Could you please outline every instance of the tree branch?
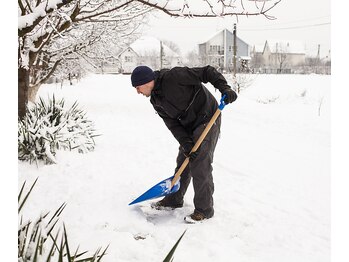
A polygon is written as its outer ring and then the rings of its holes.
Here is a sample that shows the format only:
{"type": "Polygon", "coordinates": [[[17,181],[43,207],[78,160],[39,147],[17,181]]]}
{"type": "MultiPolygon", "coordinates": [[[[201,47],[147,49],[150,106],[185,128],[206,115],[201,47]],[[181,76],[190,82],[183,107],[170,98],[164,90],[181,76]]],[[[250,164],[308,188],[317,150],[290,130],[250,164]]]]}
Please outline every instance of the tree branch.
{"type": "Polygon", "coordinates": [[[81,17],[82,18],[78,18],[74,21],[78,22],[86,20],[103,15],[103,14],[110,13],[117,10],[122,8],[128,5],[135,0],[130,0],[119,6],[114,7],[116,8],[108,9],[104,11],[87,16],[81,17]]]}
{"type": "Polygon", "coordinates": [[[18,0],[18,4],[21,10],[21,15],[25,15],[25,11],[26,11],[25,7],[23,5],[22,0],[18,0]]]}
{"type": "MultiPolygon", "coordinates": [[[[61,3],[56,5],[56,9],[55,7],[45,8],[45,12],[36,12],[37,16],[30,25],[25,25],[23,28],[19,29],[18,30],[18,36],[21,37],[30,32],[49,14],[56,10],[58,10],[63,7],[63,6],[72,2],[74,0],[60,0],[62,1],[61,3]]],[[[26,18],[26,14],[25,16],[19,17],[20,20],[26,18]]],[[[42,3],[36,8],[40,8],[43,3],[42,3]]],[[[35,13],[35,8],[33,13],[33,10],[30,15],[34,13],[35,13]]]]}
{"type": "Polygon", "coordinates": [[[38,86],[44,83],[52,76],[62,59],[58,59],[60,60],[55,61],[54,65],[52,67],[49,71],[45,76],[41,78],[37,81],[31,85],[31,88],[34,88],[32,87],[38,86]]]}
{"type": "MultiPolygon", "coordinates": [[[[213,9],[212,5],[206,0],[205,0],[206,2],[209,6],[211,10],[211,13],[206,12],[208,13],[203,14],[188,12],[190,13],[180,13],[181,9],[171,10],[167,8],[164,6],[159,6],[158,3],[152,3],[146,0],[136,0],[139,2],[145,5],[147,5],[159,10],[163,12],[172,17],[186,17],[190,18],[195,17],[209,17],[236,16],[251,16],[264,15],[266,18],[271,19],[275,18],[266,14],[268,12],[278,4],[278,3],[282,1],[280,0],[274,3],[274,5],[269,8],[265,10],[262,10],[258,12],[248,13],[247,11],[235,12],[223,12],[220,14],[216,14],[213,9]]],[[[224,5],[224,7],[230,7],[234,8],[236,7],[229,5],[224,5]]]]}

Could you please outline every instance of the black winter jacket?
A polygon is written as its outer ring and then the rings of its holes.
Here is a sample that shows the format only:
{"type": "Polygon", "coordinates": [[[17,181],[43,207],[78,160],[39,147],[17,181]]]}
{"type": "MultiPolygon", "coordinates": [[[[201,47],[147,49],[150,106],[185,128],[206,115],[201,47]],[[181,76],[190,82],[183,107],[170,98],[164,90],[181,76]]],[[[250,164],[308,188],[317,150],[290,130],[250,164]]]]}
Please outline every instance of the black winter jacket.
{"type": "Polygon", "coordinates": [[[177,67],[170,69],[164,69],[159,71],[155,71],[155,85],[151,95],[150,101],[159,115],[164,121],[166,125],[180,144],[181,145],[192,141],[191,136],[196,127],[209,121],[215,112],[218,106],[217,101],[207,88],[202,83],[209,82],[222,93],[229,87],[223,75],[211,66],[207,66],[199,68],[177,67]]]}

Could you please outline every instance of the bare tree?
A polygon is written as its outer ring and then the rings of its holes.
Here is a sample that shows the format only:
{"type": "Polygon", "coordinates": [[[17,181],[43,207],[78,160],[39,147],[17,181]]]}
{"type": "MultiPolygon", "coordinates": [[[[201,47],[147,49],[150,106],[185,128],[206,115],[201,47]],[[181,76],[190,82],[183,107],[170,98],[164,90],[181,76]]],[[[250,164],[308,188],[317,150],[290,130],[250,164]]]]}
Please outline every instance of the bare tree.
{"type": "Polygon", "coordinates": [[[263,66],[265,62],[264,63],[264,59],[261,53],[257,53],[253,54],[253,55],[251,59],[251,68],[253,69],[257,69],[257,71],[263,66]]]}
{"type": "Polygon", "coordinates": [[[236,77],[236,89],[237,93],[239,93],[251,86],[256,79],[258,75],[250,74],[237,74],[236,77]]]}
{"type": "Polygon", "coordinates": [[[18,10],[20,15],[18,22],[18,113],[20,118],[24,116],[28,99],[35,99],[35,95],[41,84],[47,80],[64,60],[74,55],[88,59],[92,48],[104,40],[110,43],[104,36],[112,36],[117,41],[123,36],[130,36],[138,27],[149,11],[159,10],[171,16],[176,17],[190,18],[194,17],[251,16],[261,15],[269,19],[275,19],[267,13],[282,0],[262,1],[251,1],[243,0],[239,1],[223,0],[216,1],[206,0],[199,4],[185,0],[181,1],[143,0],[18,0],[18,10]]]}
{"type": "Polygon", "coordinates": [[[288,59],[287,52],[287,48],[280,43],[276,43],[275,56],[276,63],[278,67],[277,71],[279,72],[277,73],[281,73],[283,68],[284,68],[287,62],[287,57],[288,59]]]}
{"type": "Polygon", "coordinates": [[[185,64],[190,67],[200,66],[200,60],[199,56],[197,52],[193,50],[193,51],[188,52],[186,56],[186,62],[185,64]]]}
{"type": "Polygon", "coordinates": [[[163,44],[170,48],[170,49],[179,55],[181,54],[181,51],[179,47],[175,42],[168,40],[163,40],[163,42],[162,40],[163,44]]]}

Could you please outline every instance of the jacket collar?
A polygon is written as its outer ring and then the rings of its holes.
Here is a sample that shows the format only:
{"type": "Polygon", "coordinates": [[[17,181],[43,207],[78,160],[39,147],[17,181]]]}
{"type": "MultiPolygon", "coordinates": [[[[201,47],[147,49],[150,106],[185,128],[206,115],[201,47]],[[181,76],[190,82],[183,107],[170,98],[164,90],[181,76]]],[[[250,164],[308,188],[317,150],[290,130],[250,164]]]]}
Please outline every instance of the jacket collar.
{"type": "Polygon", "coordinates": [[[161,88],[162,74],[160,74],[160,71],[154,71],[155,75],[154,83],[154,87],[151,93],[152,97],[154,95],[161,95],[162,91],[161,88]]]}

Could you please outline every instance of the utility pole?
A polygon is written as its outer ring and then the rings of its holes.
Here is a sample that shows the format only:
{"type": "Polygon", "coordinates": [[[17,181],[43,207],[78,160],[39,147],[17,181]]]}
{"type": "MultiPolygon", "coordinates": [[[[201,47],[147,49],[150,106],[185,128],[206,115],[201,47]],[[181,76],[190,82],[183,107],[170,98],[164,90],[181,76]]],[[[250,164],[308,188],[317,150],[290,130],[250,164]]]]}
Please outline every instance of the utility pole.
{"type": "Polygon", "coordinates": [[[316,71],[314,72],[318,73],[319,68],[321,64],[320,55],[320,43],[318,46],[318,49],[316,61],[316,71]]]}
{"type": "Polygon", "coordinates": [[[236,23],[234,23],[233,36],[233,76],[235,80],[236,77],[236,55],[237,51],[236,40],[236,23]]]}
{"type": "Polygon", "coordinates": [[[164,68],[163,67],[163,48],[162,41],[160,41],[160,69],[164,68]]]}
{"type": "Polygon", "coordinates": [[[320,43],[318,46],[317,58],[320,59],[320,43]]]}
{"type": "Polygon", "coordinates": [[[237,40],[237,36],[236,23],[234,23],[233,38],[233,82],[235,86],[237,93],[240,93],[240,86],[238,82],[237,84],[236,73],[237,69],[236,65],[237,51],[237,43],[236,45],[237,40]]]}

